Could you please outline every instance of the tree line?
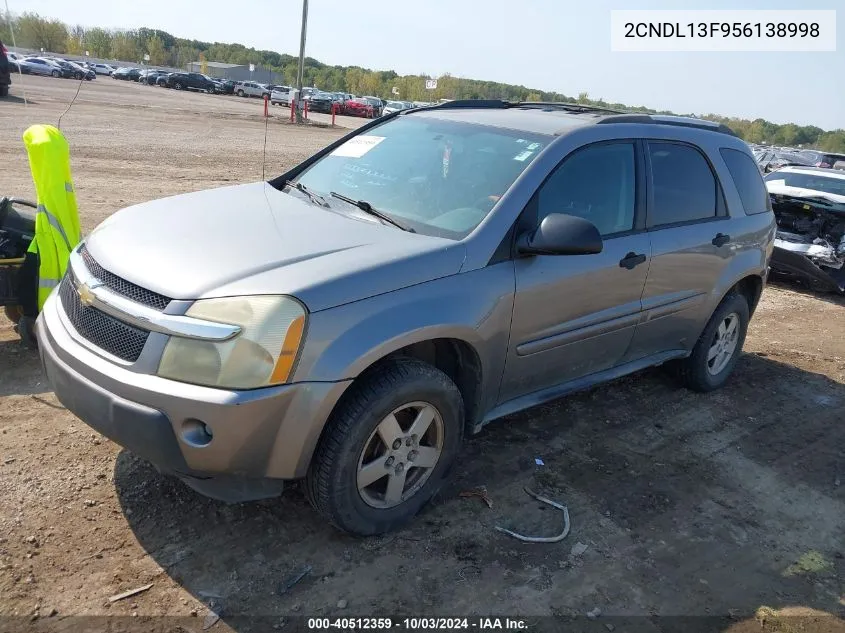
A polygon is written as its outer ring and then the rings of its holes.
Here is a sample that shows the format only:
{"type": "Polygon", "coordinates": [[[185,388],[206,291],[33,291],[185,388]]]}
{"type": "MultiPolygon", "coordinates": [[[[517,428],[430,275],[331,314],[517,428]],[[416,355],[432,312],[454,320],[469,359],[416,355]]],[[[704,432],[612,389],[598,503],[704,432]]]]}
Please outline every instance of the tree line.
{"type": "MultiPolygon", "coordinates": [[[[159,29],[112,30],[95,27],[69,26],[57,19],[44,18],[34,13],[24,13],[18,16],[5,15],[0,23],[0,40],[10,44],[12,28],[18,46],[65,54],[83,55],[86,51],[93,57],[139,63],[148,54],[150,65],[184,68],[187,63],[204,59],[224,63],[261,65],[282,75],[286,83],[295,84],[298,58],[292,55],[252,48],[236,43],[213,43],[181,38],[159,29]]],[[[428,101],[440,99],[501,99],[515,101],[560,101],[635,112],[673,114],[641,106],[631,106],[591,98],[585,91],[576,97],[504,83],[448,76],[439,76],[436,90],[425,90],[425,74],[399,76],[395,71],[376,71],[356,66],[328,65],[306,56],[304,67],[304,83],[324,90],[376,95],[389,98],[398,90],[398,99],[413,101],[428,101]]],[[[802,126],[792,123],[779,125],[760,118],[752,120],[699,113],[685,113],[726,124],[747,142],[809,147],[845,154],[845,130],[826,131],[816,126],[802,126]]]]}

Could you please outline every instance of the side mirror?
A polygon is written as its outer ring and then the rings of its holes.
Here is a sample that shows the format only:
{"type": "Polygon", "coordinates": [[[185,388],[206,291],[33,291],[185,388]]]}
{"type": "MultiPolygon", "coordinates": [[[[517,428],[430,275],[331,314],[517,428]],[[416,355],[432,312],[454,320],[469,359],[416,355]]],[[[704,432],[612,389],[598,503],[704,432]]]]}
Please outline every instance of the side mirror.
{"type": "Polygon", "coordinates": [[[603,244],[600,233],[596,226],[587,220],[579,217],[557,213],[553,213],[546,216],[538,227],[519,236],[516,244],[517,252],[526,255],[572,255],[595,254],[600,253],[603,249],[603,244]]]}

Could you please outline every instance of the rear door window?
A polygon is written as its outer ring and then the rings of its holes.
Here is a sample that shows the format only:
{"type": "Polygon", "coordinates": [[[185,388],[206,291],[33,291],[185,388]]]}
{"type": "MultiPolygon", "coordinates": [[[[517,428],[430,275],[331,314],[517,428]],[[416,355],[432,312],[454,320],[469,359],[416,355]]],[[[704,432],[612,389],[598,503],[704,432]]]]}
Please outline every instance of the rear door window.
{"type": "Polygon", "coordinates": [[[653,198],[649,221],[650,226],[661,226],[705,220],[715,217],[717,213],[717,182],[707,161],[700,151],[691,146],[677,143],[649,142],[648,148],[651,165],[653,198]]]}
{"type": "Polygon", "coordinates": [[[767,191],[760,171],[754,161],[747,155],[740,151],[728,148],[721,148],[720,153],[727,166],[740,197],[744,210],[747,215],[767,212],[771,208],[767,191]]]}

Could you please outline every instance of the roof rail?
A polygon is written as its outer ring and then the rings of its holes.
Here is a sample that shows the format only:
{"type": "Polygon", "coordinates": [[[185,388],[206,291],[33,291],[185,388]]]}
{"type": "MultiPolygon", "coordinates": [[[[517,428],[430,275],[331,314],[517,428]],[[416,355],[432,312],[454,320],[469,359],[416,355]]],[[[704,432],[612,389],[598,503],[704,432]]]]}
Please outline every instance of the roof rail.
{"type": "Polygon", "coordinates": [[[664,115],[634,114],[624,114],[616,116],[608,116],[596,122],[598,124],[625,123],[640,123],[677,126],[707,130],[725,134],[736,137],[739,137],[732,129],[723,124],[695,118],[664,115]]]}
{"type": "Polygon", "coordinates": [[[455,109],[468,108],[491,109],[526,108],[549,109],[547,110],[557,109],[571,112],[623,114],[622,111],[584,104],[561,102],[518,102],[495,99],[462,99],[424,107],[420,109],[455,109]]]}
{"type": "Polygon", "coordinates": [[[559,109],[574,112],[581,112],[586,113],[595,112],[600,113],[602,112],[616,114],[626,114],[622,111],[593,105],[564,102],[516,102],[510,107],[534,107],[542,109],[559,109]]]}

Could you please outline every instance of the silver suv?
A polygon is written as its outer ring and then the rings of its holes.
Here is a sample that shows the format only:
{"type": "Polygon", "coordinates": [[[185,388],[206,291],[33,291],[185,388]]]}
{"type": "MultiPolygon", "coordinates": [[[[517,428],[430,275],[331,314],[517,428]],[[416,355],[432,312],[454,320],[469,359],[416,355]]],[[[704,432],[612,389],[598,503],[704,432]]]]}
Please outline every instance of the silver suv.
{"type": "Polygon", "coordinates": [[[270,91],[266,85],[250,81],[245,81],[243,82],[236,82],[234,88],[234,94],[241,97],[263,97],[265,95],[270,96],[270,91]]]}
{"type": "Polygon", "coordinates": [[[342,138],[276,179],[162,199],[127,208],[103,222],[72,254],[68,273],[39,316],[38,337],[44,366],[61,402],[90,426],[207,495],[233,502],[277,495],[286,480],[302,479],[313,506],[336,526],[354,534],[389,531],[415,515],[441,486],[461,449],[462,438],[495,419],[647,367],[668,363],[688,387],[704,392],[723,386],[736,366],[749,322],[765,282],[776,227],[769,199],[748,146],[725,127],[701,120],[609,112],[574,105],[459,101],[387,115],[342,138]]]}

